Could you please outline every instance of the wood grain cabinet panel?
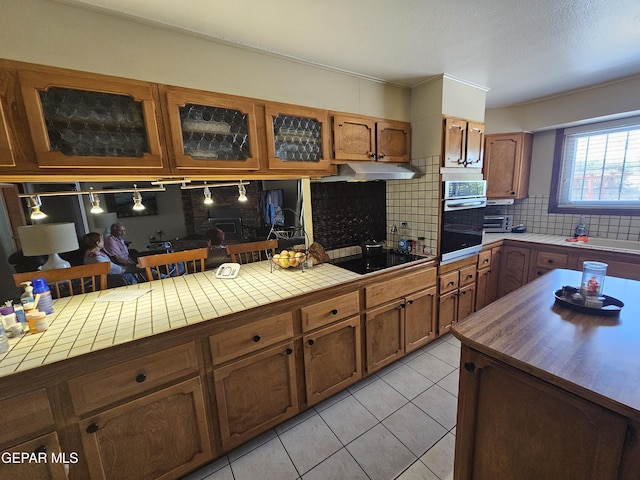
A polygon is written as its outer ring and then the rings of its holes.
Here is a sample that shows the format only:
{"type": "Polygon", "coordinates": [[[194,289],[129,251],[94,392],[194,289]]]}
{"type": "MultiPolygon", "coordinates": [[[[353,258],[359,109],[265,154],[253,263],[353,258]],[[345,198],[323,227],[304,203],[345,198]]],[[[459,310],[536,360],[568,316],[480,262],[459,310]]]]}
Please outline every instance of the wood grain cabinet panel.
{"type": "Polygon", "coordinates": [[[520,199],[528,197],[528,190],[533,137],[530,133],[519,132],[510,134],[487,135],[484,168],[484,175],[487,181],[487,198],[509,198],[520,199]]]}
{"type": "Polygon", "coordinates": [[[54,418],[45,388],[38,390],[8,398],[4,400],[0,401],[0,410],[8,413],[3,416],[2,425],[0,429],[0,447],[4,445],[9,445],[17,440],[21,441],[31,437],[36,436],[53,431],[55,428],[54,418]]]}
{"type": "Polygon", "coordinates": [[[403,163],[410,163],[410,147],[411,141],[410,124],[405,122],[382,120],[369,117],[341,114],[333,114],[333,157],[334,163],[340,163],[348,161],[373,161],[403,163]]]}
{"type": "Polygon", "coordinates": [[[354,383],[362,377],[361,336],[360,316],[356,316],[308,334],[303,337],[305,378],[307,399],[307,404],[311,406],[327,398],[354,383]]]}
{"type": "Polygon", "coordinates": [[[131,171],[138,169],[164,171],[163,154],[161,145],[159,96],[156,85],[151,83],[93,74],[60,70],[61,72],[20,70],[18,74],[26,113],[33,140],[37,160],[39,167],[89,169],[123,169],[131,171]]]}
{"type": "Polygon", "coordinates": [[[405,326],[404,319],[405,300],[402,298],[379,307],[367,311],[365,315],[366,343],[366,361],[368,374],[376,371],[398,359],[404,355],[404,331],[405,326]]]}
{"type": "Polygon", "coordinates": [[[323,301],[307,306],[301,308],[302,326],[303,332],[307,332],[345,318],[358,314],[360,309],[360,299],[359,292],[355,291],[342,295],[336,297],[329,300],[323,301]]]}
{"type": "Polygon", "coordinates": [[[205,409],[205,402],[200,378],[193,378],[82,420],[79,425],[84,453],[92,478],[139,480],[170,478],[177,478],[188,473],[212,458],[211,441],[205,409]]]}
{"type": "Polygon", "coordinates": [[[214,365],[218,365],[247,354],[254,352],[271,345],[290,339],[293,335],[292,312],[288,312],[253,322],[249,324],[231,329],[211,336],[210,341],[214,365]]]}
{"type": "Polygon", "coordinates": [[[263,142],[258,139],[257,116],[262,112],[253,100],[245,98],[184,89],[176,87],[167,87],[163,99],[166,103],[165,115],[170,131],[170,141],[177,171],[206,170],[212,169],[227,170],[258,170],[263,142]]]}
{"type": "Polygon", "coordinates": [[[434,286],[406,296],[405,321],[405,353],[409,353],[426,344],[435,339],[436,335],[437,305],[437,288],[434,286]]]}
{"type": "Polygon", "coordinates": [[[443,167],[468,168],[480,168],[483,166],[484,148],[484,124],[453,117],[445,117],[444,122],[444,138],[443,167]]]}
{"type": "Polygon", "coordinates": [[[329,115],[327,110],[283,104],[269,102],[265,107],[267,142],[267,153],[269,169],[278,170],[286,170],[295,169],[319,172],[330,173],[331,164],[329,115]]]}
{"type": "Polygon", "coordinates": [[[198,362],[194,343],[188,343],[111,367],[72,379],[68,383],[75,412],[80,415],[131,397],[143,394],[153,389],[191,375],[196,375],[199,371],[198,362]]]}
{"type": "Polygon", "coordinates": [[[0,462],[0,478],[15,480],[68,480],[65,462],[74,463],[78,460],[77,453],[72,457],[70,452],[62,450],[56,433],[53,432],[3,450],[3,453],[22,455],[26,453],[32,454],[37,461],[19,462],[13,463],[4,461],[0,462]]]}
{"type": "Polygon", "coordinates": [[[463,345],[458,414],[458,429],[456,437],[455,478],[459,480],[506,478],[524,480],[562,480],[570,478],[589,480],[619,480],[619,469],[628,429],[628,420],[620,415],[476,352],[463,345]]]}
{"type": "Polygon", "coordinates": [[[395,278],[385,282],[376,283],[365,286],[365,304],[367,309],[393,300],[416,291],[436,284],[437,268],[431,267],[408,273],[400,277],[395,278]]]}
{"type": "Polygon", "coordinates": [[[294,347],[293,341],[280,346],[268,349],[222,367],[214,369],[213,373],[222,443],[225,452],[291,417],[299,412],[294,347]]]}
{"type": "Polygon", "coordinates": [[[500,297],[501,297],[519,288],[528,282],[528,275],[531,250],[527,248],[508,245],[503,247],[502,254],[500,289],[500,297]]]}

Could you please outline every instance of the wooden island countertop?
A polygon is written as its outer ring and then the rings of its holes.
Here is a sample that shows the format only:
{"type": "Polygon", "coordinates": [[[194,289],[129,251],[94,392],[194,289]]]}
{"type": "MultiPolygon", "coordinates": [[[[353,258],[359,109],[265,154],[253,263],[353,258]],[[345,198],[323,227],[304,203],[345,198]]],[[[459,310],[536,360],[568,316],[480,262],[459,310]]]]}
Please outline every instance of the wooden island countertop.
{"type": "Polygon", "coordinates": [[[530,479],[637,479],[640,468],[640,282],[606,276],[603,293],[625,302],[618,316],[597,316],[580,313],[555,303],[554,292],[566,285],[579,286],[581,278],[580,271],[555,269],[473,314],[451,330],[462,343],[454,478],[458,480],[507,478],[530,479]]]}

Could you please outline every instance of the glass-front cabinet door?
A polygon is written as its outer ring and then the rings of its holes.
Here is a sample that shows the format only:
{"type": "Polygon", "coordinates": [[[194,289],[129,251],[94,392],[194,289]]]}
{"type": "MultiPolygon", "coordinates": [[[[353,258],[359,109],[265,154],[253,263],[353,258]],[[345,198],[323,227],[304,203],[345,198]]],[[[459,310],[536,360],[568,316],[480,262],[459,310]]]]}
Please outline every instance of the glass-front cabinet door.
{"type": "Polygon", "coordinates": [[[317,172],[330,170],[329,134],[328,111],[319,109],[280,104],[270,103],[265,106],[269,169],[294,169],[317,172]]]}
{"type": "Polygon", "coordinates": [[[163,168],[158,123],[157,88],[151,83],[80,73],[74,75],[22,70],[19,74],[19,81],[39,167],[107,168],[130,169],[163,168]]]}
{"type": "Polygon", "coordinates": [[[171,132],[171,143],[177,169],[232,169],[255,170],[259,169],[259,161],[255,105],[252,100],[168,87],[166,95],[168,121],[171,132]]]}

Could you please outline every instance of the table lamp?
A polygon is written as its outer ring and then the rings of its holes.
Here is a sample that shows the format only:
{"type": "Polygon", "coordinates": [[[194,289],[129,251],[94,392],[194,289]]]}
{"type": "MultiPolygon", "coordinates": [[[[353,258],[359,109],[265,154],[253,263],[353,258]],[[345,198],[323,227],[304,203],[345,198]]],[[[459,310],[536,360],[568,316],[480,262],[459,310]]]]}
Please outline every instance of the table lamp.
{"type": "Polygon", "coordinates": [[[32,256],[49,255],[47,262],[41,267],[44,270],[63,268],[69,268],[71,264],[60,257],[58,253],[73,251],[79,248],[76,230],[74,223],[54,223],[47,224],[24,226],[18,227],[18,232],[24,256],[32,256]]]}

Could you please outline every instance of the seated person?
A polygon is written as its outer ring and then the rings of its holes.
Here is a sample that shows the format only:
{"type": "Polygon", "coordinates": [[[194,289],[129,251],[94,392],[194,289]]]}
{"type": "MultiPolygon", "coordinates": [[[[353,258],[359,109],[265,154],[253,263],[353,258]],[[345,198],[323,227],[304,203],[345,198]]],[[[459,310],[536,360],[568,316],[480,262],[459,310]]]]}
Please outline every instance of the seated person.
{"type": "Polygon", "coordinates": [[[136,262],[131,258],[129,250],[124,238],[126,231],[126,227],[120,223],[113,223],[110,228],[110,236],[104,240],[104,250],[115,263],[121,266],[135,266],[136,262]]]}
{"type": "Polygon", "coordinates": [[[82,241],[82,245],[84,249],[84,264],[99,263],[104,263],[109,262],[111,267],[110,274],[122,275],[127,284],[136,284],[137,282],[135,274],[136,267],[131,265],[127,266],[122,266],[112,262],[107,252],[103,249],[104,243],[102,235],[96,232],[90,232],[83,237],[82,241]]]}
{"type": "Polygon", "coordinates": [[[216,268],[223,263],[231,262],[231,259],[227,253],[226,248],[224,244],[225,236],[224,232],[218,228],[208,230],[205,234],[205,237],[207,241],[208,251],[208,256],[205,260],[205,269],[211,269],[216,268]]]}

